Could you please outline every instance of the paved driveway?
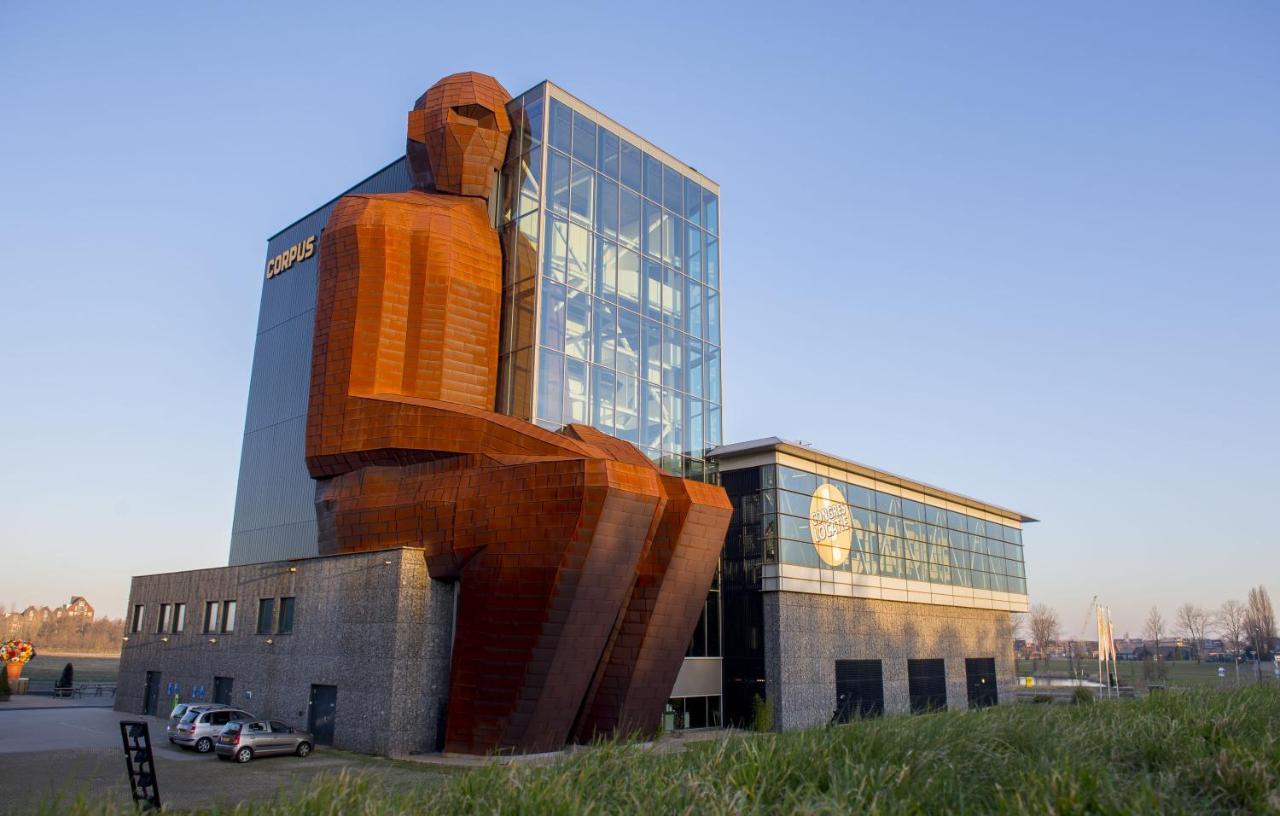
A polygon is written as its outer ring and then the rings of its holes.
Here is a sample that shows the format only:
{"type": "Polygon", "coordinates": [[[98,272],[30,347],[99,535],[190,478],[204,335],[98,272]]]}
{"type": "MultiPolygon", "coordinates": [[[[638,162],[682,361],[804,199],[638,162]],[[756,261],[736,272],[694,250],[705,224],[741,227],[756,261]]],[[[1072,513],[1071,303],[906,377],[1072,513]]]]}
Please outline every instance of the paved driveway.
{"type": "MultiPolygon", "coordinates": [[[[21,710],[0,707],[0,790],[5,791],[4,814],[31,813],[39,804],[85,796],[90,801],[111,801],[125,806],[131,802],[125,771],[118,723],[122,719],[141,719],[105,708],[49,708],[21,710]]],[[[200,755],[171,745],[164,736],[164,720],[145,717],[150,722],[161,798],[167,808],[194,808],[270,799],[276,793],[303,788],[318,775],[347,769],[376,777],[378,784],[403,788],[436,785],[450,770],[387,760],[320,748],[305,760],[290,756],[260,758],[244,765],[216,760],[212,755],[200,755]]]]}

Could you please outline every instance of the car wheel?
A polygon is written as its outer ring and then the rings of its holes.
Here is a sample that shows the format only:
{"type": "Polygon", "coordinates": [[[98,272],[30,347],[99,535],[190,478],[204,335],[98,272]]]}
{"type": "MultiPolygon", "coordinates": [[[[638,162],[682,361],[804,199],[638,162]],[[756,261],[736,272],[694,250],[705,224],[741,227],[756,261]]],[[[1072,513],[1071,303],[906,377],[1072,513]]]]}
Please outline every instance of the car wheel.
{"type": "Polygon", "coordinates": [[[308,742],[302,742],[297,747],[295,752],[298,757],[306,757],[311,753],[312,747],[308,742]]]}
{"type": "Polygon", "coordinates": [[[235,758],[238,763],[247,763],[252,759],[253,753],[251,749],[247,747],[242,747],[235,754],[235,758]]]}
{"type": "Polygon", "coordinates": [[[196,751],[200,753],[207,753],[213,748],[211,738],[205,737],[199,739],[195,744],[196,751]]]}

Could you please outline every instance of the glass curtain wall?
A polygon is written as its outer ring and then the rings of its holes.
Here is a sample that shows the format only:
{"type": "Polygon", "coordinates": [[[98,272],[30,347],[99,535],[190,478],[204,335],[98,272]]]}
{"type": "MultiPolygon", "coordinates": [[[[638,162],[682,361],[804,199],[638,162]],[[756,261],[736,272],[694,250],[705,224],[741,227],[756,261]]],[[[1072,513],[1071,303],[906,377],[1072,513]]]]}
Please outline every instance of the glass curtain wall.
{"type": "Polygon", "coordinates": [[[718,196],[693,178],[557,97],[555,89],[543,83],[509,103],[513,131],[502,181],[500,221],[506,265],[499,410],[556,430],[568,423],[583,423],[635,444],[667,472],[697,479],[710,478],[704,453],[721,443],[722,418],[718,196]]]}

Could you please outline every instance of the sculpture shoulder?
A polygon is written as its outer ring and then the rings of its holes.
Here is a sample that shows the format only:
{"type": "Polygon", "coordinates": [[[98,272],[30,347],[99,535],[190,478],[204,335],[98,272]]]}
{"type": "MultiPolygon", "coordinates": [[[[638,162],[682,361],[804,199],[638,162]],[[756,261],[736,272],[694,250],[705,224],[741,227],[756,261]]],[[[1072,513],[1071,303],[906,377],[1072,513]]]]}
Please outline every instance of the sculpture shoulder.
{"type": "Polygon", "coordinates": [[[344,226],[396,225],[410,228],[444,222],[460,222],[472,227],[489,224],[485,202],[477,198],[409,191],[401,193],[381,194],[355,194],[344,196],[335,204],[328,222],[327,229],[344,226]]]}

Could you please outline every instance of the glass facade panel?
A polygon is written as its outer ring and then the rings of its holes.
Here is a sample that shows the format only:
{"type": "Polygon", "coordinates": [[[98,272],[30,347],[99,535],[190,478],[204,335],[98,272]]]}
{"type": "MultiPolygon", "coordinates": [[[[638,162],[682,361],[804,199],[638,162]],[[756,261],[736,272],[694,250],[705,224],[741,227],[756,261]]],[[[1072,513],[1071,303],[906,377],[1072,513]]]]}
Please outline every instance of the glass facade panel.
{"type": "Polygon", "coordinates": [[[567,422],[582,422],[635,443],[665,471],[709,479],[705,451],[721,442],[718,258],[714,239],[717,197],[673,162],[669,164],[623,137],[614,126],[542,84],[508,105],[515,127],[503,172],[499,216],[505,262],[498,402],[500,409],[555,430],[567,422]]]}

